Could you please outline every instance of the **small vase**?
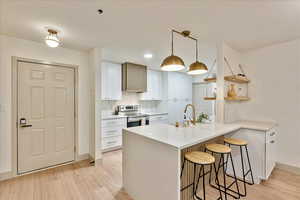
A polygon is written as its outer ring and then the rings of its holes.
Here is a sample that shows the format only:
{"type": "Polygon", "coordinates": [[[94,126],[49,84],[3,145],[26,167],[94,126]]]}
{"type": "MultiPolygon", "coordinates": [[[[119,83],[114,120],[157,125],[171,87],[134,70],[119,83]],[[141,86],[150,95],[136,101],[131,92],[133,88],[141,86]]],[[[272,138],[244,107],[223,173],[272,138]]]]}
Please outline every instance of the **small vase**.
{"type": "Polygon", "coordinates": [[[235,85],[233,84],[231,84],[227,93],[227,96],[232,98],[237,96],[235,89],[235,85]]]}

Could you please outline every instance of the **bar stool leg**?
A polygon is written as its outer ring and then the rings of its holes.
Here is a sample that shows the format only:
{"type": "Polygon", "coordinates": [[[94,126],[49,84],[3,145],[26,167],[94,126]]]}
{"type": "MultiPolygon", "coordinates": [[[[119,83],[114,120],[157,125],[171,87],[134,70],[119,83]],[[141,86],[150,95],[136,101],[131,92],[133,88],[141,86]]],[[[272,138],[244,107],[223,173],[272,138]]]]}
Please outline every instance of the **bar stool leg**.
{"type": "Polygon", "coordinates": [[[248,183],[249,185],[253,185],[254,183],[254,181],[252,169],[249,157],[247,145],[245,146],[247,157],[248,163],[251,177],[252,181],[252,183],[248,183]]]}
{"type": "Polygon", "coordinates": [[[182,163],[181,173],[180,177],[182,177],[183,172],[185,164],[186,159],[184,157],[183,165],[182,163]]]}
{"type": "Polygon", "coordinates": [[[201,167],[199,171],[199,174],[196,186],[196,190],[193,192],[193,196],[197,198],[195,199],[202,200],[201,198],[197,196],[198,187],[199,183],[201,177],[203,177],[203,193],[204,195],[203,194],[204,200],[205,200],[206,197],[205,196],[206,195],[205,192],[205,183],[204,185],[205,181],[205,176],[204,167],[202,164],[201,167]],[[203,175],[201,175],[201,173],[203,170],[203,175]]]}
{"type": "Polygon", "coordinates": [[[232,167],[234,175],[235,182],[237,190],[238,197],[239,199],[241,195],[240,194],[238,183],[238,180],[236,174],[234,165],[232,155],[233,154],[229,153],[231,162],[232,163],[232,167]]]}
{"type": "MultiPolygon", "coordinates": [[[[246,184],[251,185],[255,184],[254,183],[254,180],[252,170],[250,161],[248,151],[247,145],[244,145],[244,146],[240,146],[240,152],[242,168],[242,173],[243,179],[241,179],[237,178],[237,180],[242,182],[244,185],[244,192],[243,194],[240,190],[239,194],[240,196],[245,197],[247,194],[246,184]],[[243,153],[243,147],[245,148],[247,158],[249,169],[246,173],[245,171],[245,165],[243,153]],[[252,182],[250,183],[246,181],[246,178],[249,173],[250,173],[252,182]]],[[[230,177],[235,179],[235,176],[229,175],[226,171],[226,175],[230,177]]],[[[228,161],[228,157],[227,156],[226,167],[227,168],[228,161]]],[[[228,144],[229,147],[232,145],[228,144]]],[[[225,144],[227,144],[226,142],[225,144]]]]}
{"type": "MultiPolygon", "coordinates": [[[[193,197],[195,194],[195,185],[196,179],[195,181],[196,177],[196,164],[194,164],[194,173],[193,186],[193,197]]],[[[199,175],[200,177],[200,174],[199,175]]]]}
{"type": "MultiPolygon", "coordinates": [[[[216,181],[217,183],[220,196],[218,199],[219,200],[219,199],[223,200],[222,195],[221,189],[218,176],[216,167],[215,162],[213,165],[216,176],[216,181]]],[[[211,170],[210,172],[210,180],[211,178],[211,170]]]]}
{"type": "Polygon", "coordinates": [[[218,180],[215,180],[215,182],[218,187],[217,187],[211,183],[211,175],[209,181],[211,186],[217,189],[221,189],[221,192],[223,192],[226,200],[228,195],[236,199],[240,199],[240,193],[238,185],[238,180],[236,176],[235,169],[231,153],[228,154],[229,158],[231,161],[231,163],[234,174],[235,175],[231,177],[235,180],[227,187],[226,180],[226,176],[229,176],[226,174],[225,167],[226,167],[225,156],[224,154],[221,154],[221,156],[216,173],[216,177],[218,176],[219,172],[220,169],[223,168],[223,185],[220,185],[218,180]],[[234,184],[235,184],[237,189],[237,191],[235,191],[229,188],[234,184]],[[239,196],[236,196],[228,192],[229,191],[237,195],[239,196]]]}
{"type": "Polygon", "coordinates": [[[221,155],[222,162],[223,164],[222,163],[223,167],[223,180],[225,195],[225,200],[227,200],[227,190],[226,181],[226,177],[225,172],[226,174],[224,163],[225,165],[224,161],[225,163],[224,154],[221,155]]]}

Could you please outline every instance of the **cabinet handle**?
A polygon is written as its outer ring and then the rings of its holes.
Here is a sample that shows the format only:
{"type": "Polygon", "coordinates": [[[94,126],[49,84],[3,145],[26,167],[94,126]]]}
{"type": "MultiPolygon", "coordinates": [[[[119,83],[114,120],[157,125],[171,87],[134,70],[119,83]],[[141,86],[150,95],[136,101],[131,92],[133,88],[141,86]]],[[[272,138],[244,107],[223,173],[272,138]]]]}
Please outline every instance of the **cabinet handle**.
{"type": "Polygon", "coordinates": [[[118,141],[110,141],[112,142],[107,142],[108,145],[114,144],[118,141]]]}
{"type": "Polygon", "coordinates": [[[108,131],[105,132],[109,133],[113,133],[119,131],[117,130],[112,130],[108,131]]]}
{"type": "Polygon", "coordinates": [[[273,140],[269,142],[272,144],[274,144],[276,142],[273,140]]]}
{"type": "Polygon", "coordinates": [[[273,136],[277,133],[273,132],[269,135],[272,136],[273,136]]]}

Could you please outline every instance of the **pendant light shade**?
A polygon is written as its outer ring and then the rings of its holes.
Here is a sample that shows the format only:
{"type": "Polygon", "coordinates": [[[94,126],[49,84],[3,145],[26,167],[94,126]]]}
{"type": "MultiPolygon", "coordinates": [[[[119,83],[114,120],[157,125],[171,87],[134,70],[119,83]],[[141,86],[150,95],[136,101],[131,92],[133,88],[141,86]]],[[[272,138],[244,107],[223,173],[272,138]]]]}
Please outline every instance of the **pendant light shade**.
{"type": "Polygon", "coordinates": [[[196,43],[196,62],[190,65],[189,70],[187,73],[191,75],[197,75],[206,73],[208,70],[207,66],[203,63],[198,61],[198,40],[195,38],[190,36],[191,31],[184,31],[180,32],[175,30],[172,30],[172,41],[171,45],[172,49],[172,54],[163,60],[162,64],[161,65],[161,69],[164,71],[176,71],[183,70],[185,67],[184,61],[179,57],[174,55],[174,46],[173,33],[176,33],[184,37],[194,40],[196,43]]]}
{"type": "Polygon", "coordinates": [[[183,70],[185,67],[185,65],[183,61],[180,57],[174,55],[174,35],[173,37],[174,30],[172,30],[172,39],[171,48],[172,54],[163,60],[162,64],[161,65],[161,69],[164,71],[176,71],[183,70]]]}
{"type": "Polygon", "coordinates": [[[164,60],[161,65],[161,69],[164,71],[178,71],[184,69],[185,67],[184,61],[179,57],[174,55],[172,55],[168,57],[164,59],[164,60]]]}
{"type": "Polygon", "coordinates": [[[208,70],[208,69],[206,65],[205,64],[198,61],[194,62],[194,63],[190,65],[189,70],[187,73],[191,75],[198,75],[203,74],[209,71],[208,70]]]}
{"type": "Polygon", "coordinates": [[[57,31],[49,29],[48,32],[49,34],[46,36],[45,41],[45,42],[49,47],[54,48],[58,47],[60,43],[60,41],[57,35],[57,31]]]}

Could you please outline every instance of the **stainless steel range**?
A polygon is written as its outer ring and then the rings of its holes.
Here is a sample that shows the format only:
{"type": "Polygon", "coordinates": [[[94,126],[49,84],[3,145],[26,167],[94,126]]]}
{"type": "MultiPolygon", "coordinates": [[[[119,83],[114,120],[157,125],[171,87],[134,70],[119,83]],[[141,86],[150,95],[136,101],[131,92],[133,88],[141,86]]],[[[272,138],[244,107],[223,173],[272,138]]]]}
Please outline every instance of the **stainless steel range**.
{"type": "Polygon", "coordinates": [[[127,127],[133,127],[140,126],[149,125],[149,115],[141,113],[140,112],[140,106],[138,105],[121,105],[117,106],[117,114],[120,115],[127,116],[127,127]]]}

